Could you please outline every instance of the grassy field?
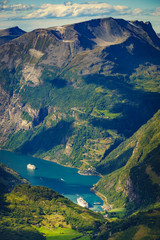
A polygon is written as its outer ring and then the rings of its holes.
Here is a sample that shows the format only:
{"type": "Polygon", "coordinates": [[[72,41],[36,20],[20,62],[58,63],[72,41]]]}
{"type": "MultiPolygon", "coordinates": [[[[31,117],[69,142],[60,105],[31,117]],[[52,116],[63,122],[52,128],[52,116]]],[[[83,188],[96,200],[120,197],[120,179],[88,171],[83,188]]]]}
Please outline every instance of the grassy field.
{"type": "Polygon", "coordinates": [[[126,209],[124,208],[117,208],[113,209],[107,212],[112,216],[113,214],[113,216],[118,217],[124,217],[126,213],[126,209]]]}
{"type": "Polygon", "coordinates": [[[77,239],[84,240],[90,240],[90,237],[88,236],[83,236],[83,234],[78,232],[75,230],[63,228],[56,228],[53,230],[49,229],[45,227],[39,227],[41,228],[36,228],[38,231],[45,235],[47,240],[73,240],[79,238],[77,239]]]}
{"type": "Polygon", "coordinates": [[[113,119],[121,116],[121,113],[113,113],[108,110],[100,110],[96,108],[95,107],[91,115],[95,116],[96,117],[100,117],[109,119],[113,119]]]}

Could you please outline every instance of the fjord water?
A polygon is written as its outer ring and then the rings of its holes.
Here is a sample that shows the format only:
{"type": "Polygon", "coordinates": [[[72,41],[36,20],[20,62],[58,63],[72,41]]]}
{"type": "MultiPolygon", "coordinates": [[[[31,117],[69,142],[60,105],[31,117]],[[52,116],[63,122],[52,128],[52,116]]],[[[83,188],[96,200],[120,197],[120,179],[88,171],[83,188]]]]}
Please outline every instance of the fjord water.
{"type": "Polygon", "coordinates": [[[101,199],[92,192],[91,193],[90,189],[100,178],[96,176],[87,176],[79,175],[77,169],[62,166],[56,163],[23,155],[17,154],[11,152],[5,151],[0,151],[0,162],[8,166],[19,173],[22,177],[26,179],[33,185],[45,186],[54,190],[73,201],[73,202],[77,203],[77,198],[81,196],[89,203],[89,208],[95,211],[102,210],[100,205],[93,205],[97,202],[103,203],[101,199]],[[35,165],[37,169],[33,170],[27,169],[27,165],[28,163],[35,165]]]}

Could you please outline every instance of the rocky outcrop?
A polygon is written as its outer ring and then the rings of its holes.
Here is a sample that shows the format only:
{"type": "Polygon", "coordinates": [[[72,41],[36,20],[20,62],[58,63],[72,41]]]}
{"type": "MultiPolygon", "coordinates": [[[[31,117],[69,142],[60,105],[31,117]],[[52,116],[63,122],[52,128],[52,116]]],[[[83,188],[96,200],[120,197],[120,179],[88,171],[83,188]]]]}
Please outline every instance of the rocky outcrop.
{"type": "Polygon", "coordinates": [[[72,150],[73,142],[68,140],[67,144],[66,145],[64,153],[68,156],[70,156],[72,152],[72,150]]]}
{"type": "Polygon", "coordinates": [[[136,201],[137,203],[139,200],[139,198],[138,193],[137,195],[135,191],[131,180],[130,178],[130,176],[126,182],[124,190],[124,195],[127,196],[130,202],[136,201]]]}
{"type": "Polygon", "coordinates": [[[40,110],[38,112],[37,117],[36,115],[33,121],[33,125],[36,126],[40,124],[42,121],[43,123],[44,118],[48,115],[48,108],[46,107],[44,108],[40,108],[40,110]]]}
{"type": "Polygon", "coordinates": [[[30,107],[30,105],[26,104],[27,105],[23,105],[18,94],[12,94],[14,95],[10,98],[8,97],[6,102],[5,109],[4,113],[1,115],[0,122],[1,130],[0,128],[1,134],[1,138],[0,142],[3,146],[7,140],[7,138],[11,133],[15,133],[21,129],[24,130],[28,130],[33,127],[33,123],[34,122],[23,119],[22,114],[23,112],[27,112],[31,117],[33,119],[37,117],[39,113],[39,110],[35,110],[30,107]]]}
{"type": "Polygon", "coordinates": [[[25,82],[24,83],[22,79],[21,81],[23,85],[25,84],[28,84],[32,86],[37,86],[41,83],[43,82],[40,79],[42,72],[42,68],[40,67],[36,68],[32,65],[27,64],[27,66],[26,64],[22,71],[23,77],[25,82]]]}

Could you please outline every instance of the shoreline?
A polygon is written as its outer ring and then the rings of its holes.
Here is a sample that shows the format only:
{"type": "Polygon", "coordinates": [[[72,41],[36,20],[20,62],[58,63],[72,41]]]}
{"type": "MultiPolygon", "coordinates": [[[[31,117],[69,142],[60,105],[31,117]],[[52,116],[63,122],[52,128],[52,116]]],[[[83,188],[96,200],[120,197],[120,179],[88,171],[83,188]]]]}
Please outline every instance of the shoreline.
{"type": "Polygon", "coordinates": [[[93,173],[95,172],[91,172],[87,170],[86,169],[83,173],[83,170],[78,170],[78,174],[80,175],[87,176],[96,176],[102,178],[102,175],[99,173],[97,172],[93,173]],[[81,171],[82,171],[82,172],[81,173],[81,171]]]}
{"type": "MultiPolygon", "coordinates": [[[[26,155],[22,153],[18,152],[15,152],[9,149],[0,149],[0,151],[11,152],[15,154],[20,155],[28,156],[39,159],[51,162],[53,162],[64,167],[73,168],[71,169],[76,169],[78,174],[80,175],[87,176],[96,176],[102,178],[102,175],[101,174],[97,172],[94,175],[94,172],[86,170],[81,170],[75,167],[68,165],[64,165],[58,162],[57,159],[53,159],[49,160],[47,156],[43,158],[37,157],[33,155],[26,155]]],[[[90,189],[91,192],[95,192],[93,193],[98,196],[103,202],[102,210],[103,208],[104,210],[104,205],[106,208],[106,204],[104,204],[108,201],[105,200],[105,196],[104,196],[100,193],[95,190],[93,185],[90,189]]]]}
{"type": "Polygon", "coordinates": [[[59,163],[57,159],[51,159],[51,160],[46,158],[49,158],[47,157],[41,158],[33,156],[31,157],[33,157],[47,161],[57,163],[57,164],[62,166],[65,167],[72,168],[78,170],[78,172],[76,172],[80,175],[87,176],[97,176],[101,178],[103,177],[100,173],[89,170],[82,170],[77,168],[70,165],[64,165],[60,163],[59,163]]]}
{"type": "MultiPolygon", "coordinates": [[[[57,160],[58,159],[53,159],[51,160],[43,158],[43,160],[48,161],[50,161],[58,164],[64,167],[68,167],[73,168],[78,170],[78,172],[76,172],[80,175],[87,176],[97,176],[101,178],[103,177],[100,173],[96,172],[96,174],[90,173],[92,172],[88,173],[87,174],[87,170],[83,170],[86,172],[82,172],[84,171],[77,168],[70,166],[60,164],[57,160]]],[[[100,207],[105,211],[111,209],[108,207],[109,205],[105,196],[99,192],[94,189],[94,187],[93,185],[90,189],[90,191],[94,193],[96,195],[103,201],[103,205],[100,207]]],[[[96,182],[95,184],[97,184],[96,182]]]]}
{"type": "Polygon", "coordinates": [[[95,191],[94,185],[92,189],[91,187],[91,191],[95,193],[98,197],[100,197],[103,202],[103,206],[101,206],[104,211],[108,211],[112,209],[112,205],[108,203],[107,198],[102,194],[96,190],[95,191]]]}
{"type": "Polygon", "coordinates": [[[57,159],[52,159],[50,160],[45,158],[41,158],[33,156],[32,157],[43,160],[51,162],[53,162],[64,167],[72,168],[73,170],[73,168],[76,169],[78,169],[70,165],[64,165],[58,162],[57,159]]]}

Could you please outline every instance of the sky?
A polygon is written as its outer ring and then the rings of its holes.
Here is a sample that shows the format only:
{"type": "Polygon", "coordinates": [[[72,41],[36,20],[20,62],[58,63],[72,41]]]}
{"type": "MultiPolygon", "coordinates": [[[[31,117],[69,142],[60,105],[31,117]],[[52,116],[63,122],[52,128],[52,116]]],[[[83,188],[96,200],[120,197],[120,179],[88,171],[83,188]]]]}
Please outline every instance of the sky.
{"type": "Polygon", "coordinates": [[[160,33],[160,0],[98,0],[94,1],[94,0],[89,1],[85,0],[71,0],[73,1],[56,0],[0,0],[0,29],[2,29],[17,26],[26,31],[31,31],[38,28],[45,28],[49,27],[65,25],[97,18],[107,18],[105,17],[122,18],[128,20],[150,21],[154,29],[158,33],[160,33]]]}

